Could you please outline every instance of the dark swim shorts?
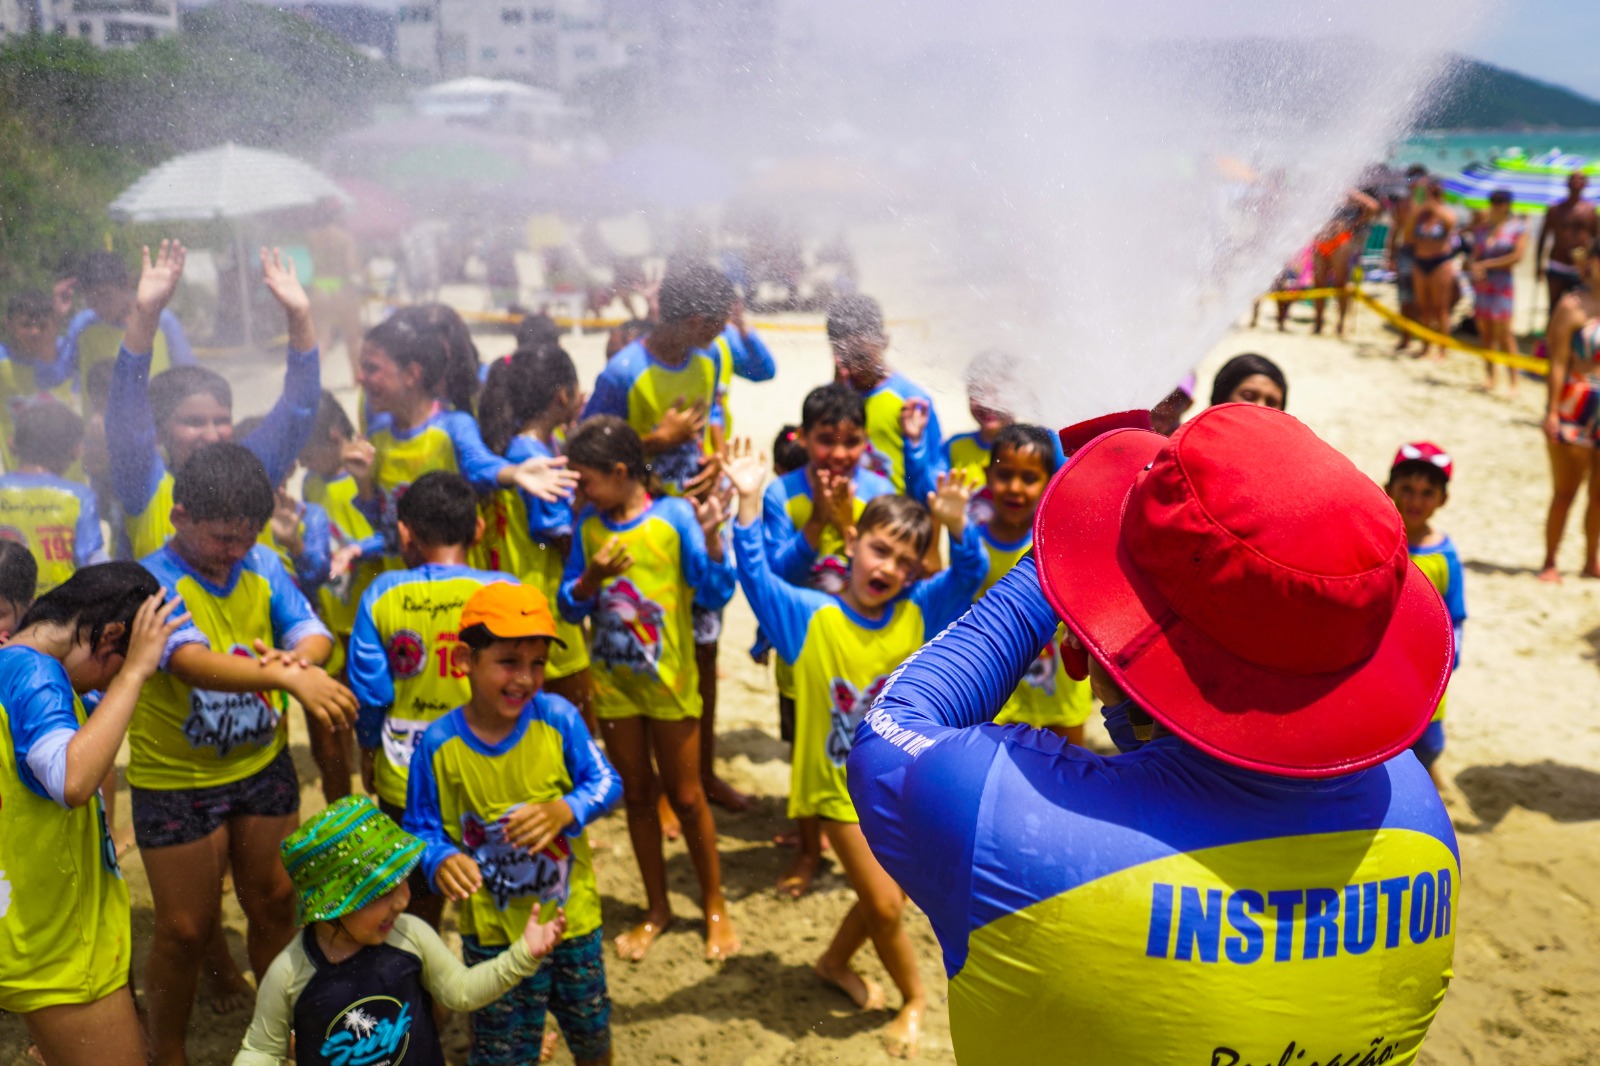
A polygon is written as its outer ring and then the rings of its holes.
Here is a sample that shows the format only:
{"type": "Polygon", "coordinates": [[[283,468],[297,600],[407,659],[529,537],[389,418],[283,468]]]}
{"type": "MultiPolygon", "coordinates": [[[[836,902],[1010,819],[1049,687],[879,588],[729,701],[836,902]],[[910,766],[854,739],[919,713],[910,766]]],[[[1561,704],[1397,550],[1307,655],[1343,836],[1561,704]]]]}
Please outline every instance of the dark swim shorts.
{"type": "Polygon", "coordinates": [[[299,808],[299,785],[297,773],[287,747],[270,763],[256,774],[228,784],[190,789],[158,790],[130,787],[132,820],[137,845],[142,849],[167,847],[190,843],[207,837],[231,818],[239,816],[280,817],[296,813],[299,808]]]}

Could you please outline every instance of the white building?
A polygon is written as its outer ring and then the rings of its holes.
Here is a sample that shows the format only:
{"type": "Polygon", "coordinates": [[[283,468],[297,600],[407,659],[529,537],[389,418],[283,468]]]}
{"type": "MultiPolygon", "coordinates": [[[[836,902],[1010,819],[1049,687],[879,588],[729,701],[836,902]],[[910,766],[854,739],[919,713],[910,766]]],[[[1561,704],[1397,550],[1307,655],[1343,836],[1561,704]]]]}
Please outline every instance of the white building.
{"type": "Polygon", "coordinates": [[[479,77],[513,79],[564,91],[596,72],[626,64],[626,48],[611,34],[607,21],[594,0],[404,0],[399,10],[396,29],[396,61],[403,67],[422,70],[441,78],[479,77]]]}
{"type": "Polygon", "coordinates": [[[24,34],[34,28],[37,11],[33,0],[0,0],[0,42],[4,41],[7,37],[24,34]]]}

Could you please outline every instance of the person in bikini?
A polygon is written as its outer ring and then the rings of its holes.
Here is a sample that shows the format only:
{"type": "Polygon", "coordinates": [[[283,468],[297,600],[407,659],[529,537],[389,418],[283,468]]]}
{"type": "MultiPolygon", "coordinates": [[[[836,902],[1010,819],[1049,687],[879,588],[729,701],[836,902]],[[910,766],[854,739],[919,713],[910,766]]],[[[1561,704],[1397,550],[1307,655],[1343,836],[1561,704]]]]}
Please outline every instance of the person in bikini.
{"type": "MultiPolygon", "coordinates": [[[[1427,182],[1425,198],[1416,212],[1411,227],[1414,261],[1414,285],[1417,302],[1416,320],[1422,325],[1439,333],[1448,335],[1450,312],[1455,300],[1457,273],[1455,258],[1459,251],[1455,214],[1444,204],[1442,185],[1435,179],[1427,182]]],[[[1429,355],[1435,346],[1425,341],[1418,358],[1429,355]]],[[[1436,354],[1436,359],[1444,356],[1441,348],[1436,354]]]]}
{"type": "MultiPolygon", "coordinates": [[[[1418,311],[1415,290],[1415,261],[1412,240],[1412,226],[1425,194],[1424,184],[1428,174],[1426,167],[1417,164],[1406,170],[1406,195],[1393,202],[1388,250],[1389,266],[1396,274],[1397,299],[1402,317],[1415,320],[1418,311]]],[[[1412,338],[1410,333],[1402,329],[1395,351],[1402,351],[1407,348],[1412,338]]]]}
{"type": "Polygon", "coordinates": [[[1584,201],[1583,193],[1588,183],[1587,174],[1575,172],[1568,176],[1568,197],[1549,207],[1541,224],[1536,246],[1536,275],[1547,283],[1550,321],[1546,331],[1548,336],[1558,305],[1564,295],[1581,284],[1580,271],[1573,256],[1600,237],[1600,219],[1594,203],[1584,201]]]}
{"type": "MultiPolygon", "coordinates": [[[[1357,239],[1379,212],[1380,206],[1375,198],[1360,190],[1349,189],[1345,201],[1318,234],[1313,244],[1313,288],[1340,288],[1336,334],[1342,338],[1345,334],[1350,297],[1346,287],[1349,282],[1352,265],[1361,248],[1361,242],[1357,239]]],[[[1325,299],[1313,300],[1314,321],[1313,333],[1320,334],[1324,325],[1325,299]]]]}
{"type": "Polygon", "coordinates": [[[1548,336],[1550,357],[1548,405],[1544,423],[1551,463],[1553,493],[1546,524],[1546,553],[1539,579],[1554,583],[1562,581],[1556,558],[1569,513],[1586,478],[1590,485],[1585,517],[1585,549],[1584,576],[1600,578],[1600,502],[1594,487],[1600,480],[1600,453],[1597,449],[1597,425],[1600,421],[1600,300],[1600,239],[1573,251],[1581,285],[1566,293],[1555,307],[1548,336]]]}

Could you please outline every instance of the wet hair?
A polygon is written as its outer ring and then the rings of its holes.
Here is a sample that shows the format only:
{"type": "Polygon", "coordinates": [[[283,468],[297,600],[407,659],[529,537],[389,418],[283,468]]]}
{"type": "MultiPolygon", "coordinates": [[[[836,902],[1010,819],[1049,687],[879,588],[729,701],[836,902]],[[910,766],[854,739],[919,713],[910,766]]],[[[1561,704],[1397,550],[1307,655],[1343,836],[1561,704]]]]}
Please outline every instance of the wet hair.
{"type": "Polygon", "coordinates": [[[226,379],[214,371],[200,366],[176,366],[161,373],[149,380],[148,393],[154,423],[160,430],[172,418],[177,408],[190,396],[207,393],[231,411],[233,405],[230,385],[226,379]]]}
{"type": "Polygon", "coordinates": [[[833,382],[814,389],[807,395],[802,407],[801,429],[808,432],[819,425],[850,423],[862,428],[866,426],[865,400],[859,392],[842,382],[833,382]]]}
{"type": "Polygon", "coordinates": [[[275,490],[260,459],[246,447],[229,442],[219,442],[200,447],[177,471],[172,491],[174,505],[183,507],[187,515],[195,521],[230,521],[244,519],[263,527],[272,515],[275,503],[275,490]]]}
{"type": "Polygon", "coordinates": [[[54,315],[54,303],[50,295],[42,290],[29,289],[17,292],[10,297],[7,306],[7,315],[15,317],[38,317],[49,318],[54,315]]]}
{"type": "Polygon", "coordinates": [[[1511,190],[1503,188],[1499,188],[1492,191],[1488,198],[1488,202],[1492,205],[1510,205],[1513,199],[1511,190]]]}
{"type": "Polygon", "coordinates": [[[421,369],[421,387],[434,397],[445,401],[457,410],[471,414],[477,379],[475,347],[458,355],[446,328],[429,317],[429,307],[401,308],[367,332],[364,342],[382,351],[401,369],[415,364],[421,369]]]}
{"type": "Polygon", "coordinates": [[[994,349],[988,349],[979,353],[970,360],[964,373],[964,382],[969,392],[986,389],[998,392],[1003,386],[1016,383],[1016,358],[1009,353],[994,349]]]}
{"type": "Polygon", "coordinates": [[[311,443],[319,443],[327,441],[337,434],[348,440],[354,439],[356,435],[354,426],[342,405],[330,391],[324,389],[321,393],[310,437],[311,443]]]}
{"type": "Polygon", "coordinates": [[[85,257],[78,279],[81,286],[86,289],[107,286],[126,287],[132,285],[132,279],[126,262],[116,252],[96,251],[85,257]]]}
{"type": "Polygon", "coordinates": [[[14,452],[18,463],[42,466],[59,475],[71,465],[83,441],[85,424],[82,418],[63,404],[48,399],[26,405],[16,414],[14,424],[14,452]]]}
{"type": "Polygon", "coordinates": [[[1041,426],[1023,423],[1013,423],[1000,430],[991,445],[991,461],[998,456],[1002,448],[1008,448],[1015,452],[1032,451],[1039,456],[1047,474],[1053,476],[1058,466],[1056,443],[1056,434],[1041,426]]]}
{"type": "Polygon", "coordinates": [[[681,321],[696,316],[712,318],[725,317],[736,301],[736,291],[731,281],[717,269],[702,263],[685,263],[670,267],[660,285],[658,301],[660,317],[663,322],[681,321]]]}
{"type": "Polygon", "coordinates": [[[455,309],[443,303],[433,303],[420,306],[417,311],[423,320],[441,331],[445,339],[447,359],[445,378],[445,397],[455,409],[469,414],[473,413],[481,366],[481,359],[467,323],[455,309]]]}
{"type": "Polygon", "coordinates": [[[881,307],[875,299],[861,294],[850,294],[838,298],[829,306],[826,322],[827,339],[833,343],[858,335],[882,335],[885,331],[881,307]]]}
{"type": "Polygon", "coordinates": [[[1399,479],[1421,473],[1434,487],[1448,493],[1449,479],[1444,470],[1425,459],[1406,459],[1394,465],[1391,469],[1385,487],[1392,487],[1399,479]]]}
{"type": "Polygon", "coordinates": [[[558,343],[562,335],[561,329],[547,313],[526,313],[516,327],[515,334],[517,348],[536,348],[547,343],[558,343]]]}
{"type": "Polygon", "coordinates": [[[414,481],[401,496],[396,507],[396,519],[406,526],[417,540],[431,546],[471,546],[477,538],[477,496],[470,483],[458,474],[445,471],[431,471],[414,481]]]}
{"type": "Polygon", "coordinates": [[[571,357],[558,343],[551,342],[530,348],[521,348],[491,365],[480,403],[479,423],[484,441],[494,451],[503,455],[511,441],[525,424],[547,412],[563,389],[578,390],[579,379],[571,357]]]}
{"type": "Polygon", "coordinates": [[[778,474],[782,475],[804,467],[810,459],[805,447],[799,440],[799,427],[790,424],[782,427],[776,437],[773,446],[773,463],[778,474]]]}
{"type": "MultiPolygon", "coordinates": [[[[127,561],[114,561],[78,569],[67,581],[48,592],[31,605],[19,623],[19,630],[42,624],[69,625],[93,649],[109,626],[120,623],[125,627],[115,650],[125,655],[130,643],[132,622],[145,601],[161,592],[161,585],[151,573],[138,563],[127,561]]],[[[0,552],[0,575],[10,569],[0,552]]],[[[0,595],[7,595],[5,588],[0,583],[0,595]]]]}
{"type": "Polygon", "coordinates": [[[856,524],[857,535],[861,536],[875,529],[882,529],[887,536],[912,541],[918,556],[926,554],[934,537],[934,520],[924,505],[907,497],[895,495],[881,495],[868,502],[856,524]]]}
{"type": "Polygon", "coordinates": [[[1228,360],[1217,372],[1211,393],[1210,404],[1215,405],[1228,402],[1230,396],[1245,379],[1257,375],[1266,376],[1277,384],[1283,395],[1285,409],[1288,401],[1288,387],[1283,371],[1271,360],[1257,353],[1241,353],[1228,360]]]}
{"type": "Polygon", "coordinates": [[[598,415],[581,422],[566,441],[565,452],[571,465],[609,471],[618,463],[624,465],[628,477],[644,482],[649,474],[649,468],[639,435],[627,422],[615,416],[598,415]]]}
{"type": "Polygon", "coordinates": [[[110,389],[116,363],[111,360],[103,360],[93,364],[85,377],[84,384],[84,393],[91,411],[103,412],[108,405],[110,389]]]}
{"type": "Polygon", "coordinates": [[[37,585],[37,561],[26,546],[16,541],[0,540],[0,597],[9,603],[20,605],[26,610],[33,603],[37,585]]]}

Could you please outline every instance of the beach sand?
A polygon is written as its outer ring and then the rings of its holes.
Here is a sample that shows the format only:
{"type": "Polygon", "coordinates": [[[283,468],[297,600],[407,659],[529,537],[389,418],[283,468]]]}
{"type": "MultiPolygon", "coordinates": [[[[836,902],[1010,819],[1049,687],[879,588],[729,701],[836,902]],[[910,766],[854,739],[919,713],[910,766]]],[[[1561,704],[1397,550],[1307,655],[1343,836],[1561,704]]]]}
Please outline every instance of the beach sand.
{"type": "MultiPolygon", "coordinates": [[[[1438,523],[1456,538],[1466,567],[1469,613],[1462,666],[1450,691],[1445,795],[1459,830],[1463,875],[1454,984],[1419,1061],[1432,1064],[1589,1062],[1600,1043],[1600,1017],[1582,1006],[1600,989],[1600,833],[1600,723],[1596,719],[1596,671],[1600,666],[1600,583],[1575,579],[1555,588],[1535,581],[1548,481],[1539,423],[1542,385],[1528,380],[1514,403],[1471,392],[1481,373],[1478,362],[1458,355],[1441,365],[1395,358],[1374,314],[1357,312],[1352,342],[1309,337],[1305,308],[1297,308],[1290,334],[1239,329],[1206,358],[1199,373],[1203,393],[1218,363],[1241,350],[1259,350],[1284,366],[1291,384],[1289,409],[1376,478],[1381,478],[1397,445],[1432,438],[1456,457],[1456,482],[1438,523]]],[[[852,898],[835,866],[797,903],[771,890],[790,855],[770,842],[783,829],[787,771],[769,672],[747,657],[754,622],[741,598],[729,608],[721,652],[720,770],[734,785],[760,796],[750,813],[716,813],[725,879],[745,951],[721,967],[703,962],[693,873],[681,842],[667,846],[676,923],[642,965],[608,962],[618,1063],[766,1064],[881,1063],[876,1030],[891,1013],[861,1015],[810,971],[852,898]]],[[[781,422],[796,418],[804,391],[829,377],[828,354],[815,318],[784,321],[811,331],[769,330],[781,371],[774,383],[735,385],[736,431],[767,447],[781,422]]],[[[969,426],[959,380],[967,343],[931,320],[897,325],[893,361],[934,393],[949,433],[969,426]]],[[[642,894],[620,812],[593,827],[608,935],[640,918],[642,894]]],[[[907,917],[932,997],[921,1061],[952,1063],[942,965],[927,920],[914,910],[907,917]]],[[[915,256],[902,248],[862,259],[868,290],[884,293],[889,318],[917,318],[915,256]]],[[[196,1009],[190,1047],[196,1064],[229,1062],[248,1021],[248,1010],[218,1018],[203,1004],[196,1009]]],[[[144,869],[135,851],[123,860],[132,895],[138,973],[153,919],[144,869]]],[[[292,722],[306,814],[322,805],[298,715],[292,722]]],[[[24,1064],[24,1029],[16,1018],[0,1017],[0,1064],[24,1064]]],[[[570,345],[590,381],[601,363],[600,340],[591,336],[570,345]]],[[[230,899],[225,911],[235,956],[244,959],[241,913],[230,899]]],[[[448,1033],[451,1061],[465,1062],[465,1028],[457,1018],[448,1033]]],[[[888,986],[883,969],[869,949],[859,957],[862,970],[888,986]]],[[[1573,535],[1561,561],[1575,575],[1582,543],[1573,535]]],[[[507,350],[505,338],[484,338],[486,355],[507,350]]],[[[238,388],[244,410],[262,391],[238,388]]],[[[1105,747],[1104,733],[1091,726],[1091,743],[1105,747]]],[[[330,372],[343,376],[342,360],[329,359],[330,372]]]]}

